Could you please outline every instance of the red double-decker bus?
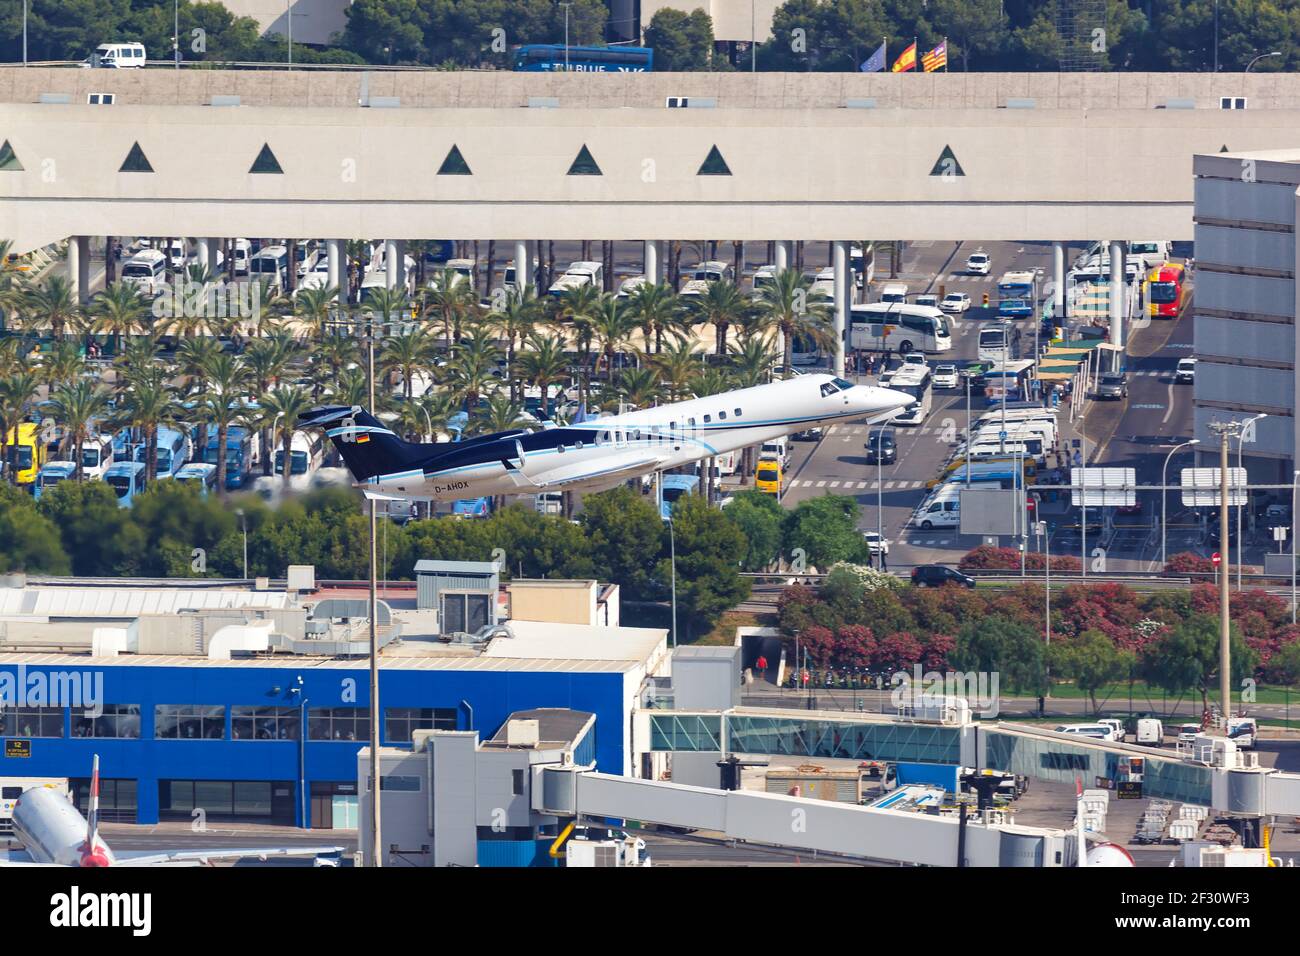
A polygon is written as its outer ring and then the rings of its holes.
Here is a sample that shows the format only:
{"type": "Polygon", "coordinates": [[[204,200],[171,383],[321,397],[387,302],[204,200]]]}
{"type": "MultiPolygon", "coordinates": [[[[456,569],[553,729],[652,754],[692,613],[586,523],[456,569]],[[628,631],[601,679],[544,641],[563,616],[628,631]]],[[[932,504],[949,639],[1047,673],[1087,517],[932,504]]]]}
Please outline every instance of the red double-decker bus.
{"type": "Polygon", "coordinates": [[[1146,282],[1146,298],[1148,313],[1151,317],[1171,318],[1176,319],[1181,315],[1187,298],[1185,267],[1177,263],[1166,263],[1151,270],[1146,282]]]}

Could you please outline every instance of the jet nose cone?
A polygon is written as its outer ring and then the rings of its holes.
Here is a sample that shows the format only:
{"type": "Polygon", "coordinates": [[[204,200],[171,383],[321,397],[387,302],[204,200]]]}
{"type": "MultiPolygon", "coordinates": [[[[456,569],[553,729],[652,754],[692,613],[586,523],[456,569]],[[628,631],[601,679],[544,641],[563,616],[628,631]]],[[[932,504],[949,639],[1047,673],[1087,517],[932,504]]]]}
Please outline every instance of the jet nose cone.
{"type": "Polygon", "coordinates": [[[887,388],[874,387],[873,391],[875,400],[882,412],[894,408],[904,408],[917,400],[910,394],[887,388]]]}

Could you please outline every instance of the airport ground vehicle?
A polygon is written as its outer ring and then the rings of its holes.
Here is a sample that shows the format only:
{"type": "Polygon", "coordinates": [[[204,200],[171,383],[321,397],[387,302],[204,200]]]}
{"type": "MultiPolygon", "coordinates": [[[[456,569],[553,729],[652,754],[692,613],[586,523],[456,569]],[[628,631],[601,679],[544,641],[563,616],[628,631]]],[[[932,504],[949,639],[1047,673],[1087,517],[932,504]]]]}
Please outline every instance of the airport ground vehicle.
{"type": "Polygon", "coordinates": [[[1180,384],[1192,384],[1194,381],[1197,358],[1181,358],[1178,362],[1175,375],[1175,381],[1180,384]]]}
{"type": "Polygon", "coordinates": [[[117,498],[119,507],[131,507],[136,496],[143,492],[147,484],[146,473],[146,465],[141,461],[119,461],[110,466],[104,477],[105,482],[112,487],[117,498]]]}
{"type": "Polygon", "coordinates": [[[36,500],[40,499],[44,493],[59,483],[73,478],[76,471],[76,463],[69,461],[49,461],[41,468],[33,485],[33,495],[36,500]]]}
{"type": "Polygon", "coordinates": [[[880,303],[901,305],[906,303],[908,291],[908,285],[901,283],[889,283],[884,286],[881,293],[880,303]]]}
{"type": "Polygon", "coordinates": [[[1113,728],[1104,723],[1099,722],[1088,724],[1073,724],[1059,725],[1054,728],[1055,732],[1075,735],[1109,741],[1113,739],[1113,728]]]}
{"type": "Polygon", "coordinates": [[[967,257],[966,264],[966,270],[968,274],[977,275],[989,275],[991,270],[991,260],[987,253],[980,252],[976,252],[967,257]]]}
{"type": "Polygon", "coordinates": [[[922,425],[927,418],[932,405],[930,369],[922,364],[905,363],[890,382],[890,389],[913,396],[914,402],[894,415],[890,420],[893,425],[922,425]]]}
{"type": "Polygon", "coordinates": [[[922,503],[915,512],[912,521],[923,530],[930,530],[936,528],[960,527],[960,485],[948,484],[939,489],[922,503]]]}
{"type": "MultiPolygon", "coordinates": [[[[231,490],[243,487],[252,465],[255,452],[260,442],[259,434],[243,426],[230,426],[227,432],[226,443],[226,458],[227,464],[225,480],[226,489],[231,490]]],[[[208,432],[207,447],[202,458],[206,462],[216,464],[218,436],[216,428],[210,428],[208,432]]]]}
{"type": "Polygon", "coordinates": [[[933,388],[956,389],[960,384],[956,366],[951,364],[940,364],[935,367],[932,377],[931,382],[933,388]]]}
{"type": "Polygon", "coordinates": [[[1004,274],[997,283],[998,301],[997,313],[999,318],[1014,319],[1030,317],[1034,312],[1034,292],[1036,284],[1036,273],[1029,271],[1011,271],[1004,274]]]}
{"type": "MultiPolygon", "coordinates": [[[[1001,456],[999,457],[982,457],[978,459],[973,459],[975,465],[1002,466],[1021,467],[1023,479],[1025,485],[1034,483],[1038,472],[1037,463],[1034,458],[1030,457],[1001,456]]],[[[935,485],[943,483],[951,473],[966,464],[966,460],[964,456],[959,455],[945,465],[941,478],[935,481],[935,485]]]]}
{"type": "Polygon", "coordinates": [[[875,277],[875,256],[874,243],[870,242],[864,246],[851,246],[849,253],[849,264],[854,280],[858,287],[865,290],[875,277]]]}
{"type": "Polygon", "coordinates": [[[135,254],[121,266],[121,281],[136,288],[144,296],[153,296],[161,292],[166,282],[167,257],[157,249],[144,249],[135,254]]]}
{"type": "Polygon", "coordinates": [[[1123,399],[1127,397],[1127,381],[1125,376],[1121,373],[1100,376],[1094,391],[1094,397],[1098,399],[1123,399]]]}
{"type": "Polygon", "coordinates": [[[1164,263],[1153,268],[1146,279],[1145,299],[1149,316],[1154,317],[1176,319],[1182,314],[1188,295],[1188,291],[1185,280],[1185,268],[1182,264],[1164,263]]]}
{"type": "Polygon", "coordinates": [[[873,465],[894,464],[897,460],[897,448],[894,430],[890,428],[877,428],[870,432],[868,440],[864,445],[867,463],[873,465]]]}
{"type": "Polygon", "coordinates": [[[575,261],[570,263],[568,268],[548,289],[549,295],[561,295],[567,291],[589,285],[598,288],[602,287],[603,279],[603,263],[596,261],[575,261]]]}
{"type": "Polygon", "coordinates": [[[84,440],[82,446],[82,467],[83,477],[87,480],[94,480],[102,478],[105,471],[114,459],[114,450],[112,441],[110,436],[93,434],[84,440]]]}
{"type": "Polygon", "coordinates": [[[249,259],[248,272],[252,280],[266,279],[274,289],[284,289],[289,265],[287,247],[276,245],[263,247],[249,259]]]}
{"type": "Polygon", "coordinates": [[[721,281],[733,281],[734,274],[730,264],[719,261],[706,261],[696,265],[691,277],[684,285],[680,293],[683,296],[696,296],[704,294],[713,283],[721,281]]]}
{"type": "Polygon", "coordinates": [[[1167,240],[1134,240],[1127,243],[1126,259],[1140,260],[1141,264],[1148,269],[1152,269],[1168,261],[1171,254],[1171,243],[1167,240]]]}
{"type": "Polygon", "coordinates": [[[929,354],[949,351],[952,347],[951,320],[938,309],[901,303],[882,303],[851,306],[849,319],[851,348],[861,350],[897,350],[901,356],[917,350],[929,354]]]}
{"type": "Polygon", "coordinates": [[[783,489],[783,469],[781,463],[773,458],[763,458],[758,461],[755,473],[755,488],[759,491],[780,496],[783,489]]]}
{"type": "Polygon", "coordinates": [[[205,497],[216,490],[216,475],[217,465],[209,463],[193,462],[182,466],[175,475],[175,480],[194,484],[198,489],[201,495],[205,497]]]}
{"type": "Polygon", "coordinates": [[[913,586],[934,587],[955,584],[971,588],[975,588],[975,579],[955,569],[942,565],[930,564],[917,566],[912,570],[911,579],[913,586]]]}
{"type": "Polygon", "coordinates": [[[147,62],[146,48],[139,42],[125,42],[123,43],[104,43],[97,46],[94,54],[80,65],[84,67],[97,66],[101,68],[122,69],[144,68],[147,62]]]}
{"type": "Polygon", "coordinates": [[[995,484],[1004,489],[1018,488],[1025,475],[1017,462],[1010,460],[1002,460],[992,461],[982,460],[958,466],[946,474],[942,483],[956,485],[977,484],[986,486],[995,484]]]}
{"type": "MultiPolygon", "coordinates": [[[[184,431],[167,426],[159,426],[156,434],[157,448],[155,478],[159,480],[173,477],[180,469],[189,457],[190,442],[184,431]]],[[[147,445],[135,445],[133,457],[136,462],[146,462],[147,445]]]]}
{"type": "Polygon", "coordinates": [[[760,458],[773,458],[779,461],[783,468],[789,465],[789,444],[787,436],[781,436],[762,443],[760,447],[760,458]]]}
{"type": "Polygon", "coordinates": [[[1024,399],[1029,393],[1029,382],[1034,378],[1035,364],[1033,358],[996,363],[984,372],[984,395],[989,405],[1011,399],[1024,399]]]}
{"type": "Polygon", "coordinates": [[[661,517],[666,519],[670,517],[675,503],[684,496],[696,493],[701,482],[697,475],[687,474],[669,474],[663,476],[660,488],[661,499],[660,507],[661,517]]]}
{"type": "Polygon", "coordinates": [[[31,422],[20,422],[16,429],[11,428],[6,436],[5,455],[6,474],[9,467],[14,467],[16,483],[20,486],[31,485],[36,481],[37,475],[47,460],[46,443],[41,440],[39,432],[40,426],[31,422]]]}
{"type": "MultiPolygon", "coordinates": [[[[310,482],[309,475],[321,466],[324,456],[324,439],[318,435],[298,431],[291,437],[290,457],[290,487],[307,487],[310,482]]],[[[274,452],[273,469],[276,476],[284,476],[284,452],[281,446],[274,452]]]]}
{"type": "Polygon", "coordinates": [[[1227,722],[1227,736],[1236,743],[1239,749],[1251,750],[1255,749],[1258,732],[1257,720],[1252,717],[1230,717],[1227,722]]]}
{"type": "Polygon", "coordinates": [[[978,361],[985,363],[998,363],[1012,361],[1015,357],[1019,336],[1017,330],[1008,323],[1001,322],[980,329],[977,350],[978,361]]]}
{"type": "Polygon", "coordinates": [[[616,46],[578,46],[558,44],[524,44],[515,51],[514,70],[532,72],[604,72],[617,73],[653,71],[654,51],[648,47],[616,46]]]}
{"type": "Polygon", "coordinates": [[[971,306],[971,298],[969,294],[960,292],[955,292],[946,294],[939,304],[939,308],[946,313],[963,313],[969,310],[971,306]]]}
{"type": "Polygon", "coordinates": [[[1136,743],[1154,746],[1160,746],[1163,741],[1164,732],[1162,721],[1154,718],[1139,718],[1136,723],[1136,743]]]}

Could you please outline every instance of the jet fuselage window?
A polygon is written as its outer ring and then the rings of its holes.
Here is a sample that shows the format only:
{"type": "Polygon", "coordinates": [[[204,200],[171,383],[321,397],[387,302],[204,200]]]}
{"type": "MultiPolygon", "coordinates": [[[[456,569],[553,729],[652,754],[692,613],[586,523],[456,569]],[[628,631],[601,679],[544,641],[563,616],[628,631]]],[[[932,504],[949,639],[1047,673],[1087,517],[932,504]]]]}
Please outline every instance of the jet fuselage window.
{"type": "Polygon", "coordinates": [[[822,397],[828,397],[839,391],[839,390],[834,383],[824,383],[820,388],[822,397]]]}
{"type": "Polygon", "coordinates": [[[742,409],[738,408],[734,409],[734,411],[735,417],[740,417],[742,414],[742,409]]]}
{"type": "Polygon", "coordinates": [[[719,420],[726,420],[727,414],[724,410],[719,413],[719,420]]]}
{"type": "Polygon", "coordinates": [[[706,424],[712,421],[711,415],[707,414],[703,416],[703,419],[706,424]]]}

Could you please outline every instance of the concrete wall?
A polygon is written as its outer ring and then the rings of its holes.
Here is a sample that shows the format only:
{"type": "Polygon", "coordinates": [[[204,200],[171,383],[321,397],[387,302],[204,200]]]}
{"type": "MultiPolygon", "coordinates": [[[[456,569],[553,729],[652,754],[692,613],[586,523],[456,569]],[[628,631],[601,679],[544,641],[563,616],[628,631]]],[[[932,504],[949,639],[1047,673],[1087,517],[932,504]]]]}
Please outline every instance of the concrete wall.
{"type": "Polygon", "coordinates": [[[239,236],[486,239],[523,234],[565,239],[639,239],[669,236],[707,236],[754,241],[890,235],[900,239],[1052,240],[1114,235],[1192,238],[1191,156],[1220,149],[1224,138],[1251,149],[1295,146],[1300,111],[1114,110],[704,110],[626,109],[604,113],[559,109],[306,109],[0,104],[0,127],[24,169],[0,172],[0,221],[18,253],[73,235],[158,235],[239,236]],[[455,143],[474,175],[438,177],[436,170],[455,143]],[[699,176],[698,169],[715,144],[731,168],[732,176],[699,176]],[[567,176],[567,169],[585,144],[604,175],[567,176]],[[137,141],[155,172],[121,174],[118,169],[137,141]],[[263,144],[270,145],[284,174],[248,173],[263,144]],[[954,151],[964,176],[930,175],[946,145],[954,151]]]}
{"type": "Polygon", "coordinates": [[[916,110],[991,110],[1005,107],[1009,99],[1032,98],[1038,110],[1154,110],[1173,100],[1193,100],[1198,110],[1212,109],[1225,136],[1212,147],[1248,148],[1230,136],[1242,118],[1258,111],[1300,109],[1300,73],[933,73],[929,74],[793,73],[652,73],[648,74],[536,73],[477,71],[298,69],[292,71],[231,71],[212,69],[98,71],[31,67],[0,69],[0,102],[35,103],[42,92],[70,92],[74,103],[85,103],[88,91],[116,92],[118,105],[204,105],[216,94],[239,95],[244,106],[355,107],[368,96],[399,97],[404,108],[515,108],[527,105],[529,97],[558,97],[563,109],[663,108],[667,96],[714,97],[720,109],[805,110],[843,107],[846,99],[874,99],[877,108],[916,110]],[[1221,96],[1247,96],[1248,110],[1220,113],[1221,96]]]}

